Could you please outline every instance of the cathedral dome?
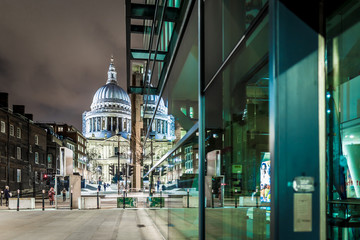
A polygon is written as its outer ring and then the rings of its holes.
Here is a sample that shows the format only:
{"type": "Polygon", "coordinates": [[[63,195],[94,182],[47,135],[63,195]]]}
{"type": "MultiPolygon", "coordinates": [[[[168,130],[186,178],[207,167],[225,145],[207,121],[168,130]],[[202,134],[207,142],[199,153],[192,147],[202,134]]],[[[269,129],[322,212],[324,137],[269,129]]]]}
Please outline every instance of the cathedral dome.
{"type": "MultiPolygon", "coordinates": [[[[157,100],[158,102],[159,96],[155,95],[143,95],[143,99],[145,103],[147,99],[148,103],[149,104],[156,104],[157,100]]],[[[161,97],[160,101],[159,106],[164,107],[165,107],[165,104],[163,99],[161,97]]]]}
{"type": "Polygon", "coordinates": [[[116,84],[112,83],[107,83],[107,84],[99,88],[96,92],[93,98],[93,100],[91,105],[91,109],[103,106],[104,107],[108,104],[118,103],[120,104],[124,104],[130,106],[130,99],[128,95],[121,87],[116,84]]]}
{"type": "Polygon", "coordinates": [[[113,64],[113,59],[112,57],[108,72],[108,78],[106,84],[99,88],[94,95],[93,100],[91,106],[91,110],[95,110],[108,109],[110,108],[115,109],[124,109],[129,110],[131,105],[129,96],[118,84],[116,77],[117,73],[113,64]]]}

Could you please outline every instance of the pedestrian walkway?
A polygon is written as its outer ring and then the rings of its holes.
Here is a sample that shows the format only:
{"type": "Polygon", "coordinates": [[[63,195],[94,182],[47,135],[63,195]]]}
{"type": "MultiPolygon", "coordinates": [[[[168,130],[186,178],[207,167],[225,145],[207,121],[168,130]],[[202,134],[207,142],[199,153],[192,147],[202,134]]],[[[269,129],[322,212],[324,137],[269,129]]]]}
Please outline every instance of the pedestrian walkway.
{"type": "Polygon", "coordinates": [[[50,240],[60,240],[99,239],[103,240],[112,239],[130,239],[159,240],[164,239],[144,209],[129,209],[125,210],[119,209],[113,209],[109,210],[81,210],[33,211],[0,211],[0,239],[27,240],[50,240]]]}

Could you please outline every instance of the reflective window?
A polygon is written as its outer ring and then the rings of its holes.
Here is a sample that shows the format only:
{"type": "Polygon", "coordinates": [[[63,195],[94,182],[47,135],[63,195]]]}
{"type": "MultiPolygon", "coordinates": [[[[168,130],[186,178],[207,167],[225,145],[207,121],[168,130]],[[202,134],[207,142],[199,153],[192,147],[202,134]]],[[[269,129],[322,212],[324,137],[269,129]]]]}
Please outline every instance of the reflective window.
{"type": "MultiPolygon", "coordinates": [[[[206,163],[205,190],[207,207],[205,211],[206,219],[206,239],[270,239],[271,166],[271,162],[269,150],[269,100],[268,31],[268,16],[264,17],[253,32],[245,38],[244,42],[230,59],[227,65],[216,77],[206,91],[205,99],[206,113],[206,130],[205,145],[206,163]]],[[[229,25],[229,30],[234,26],[229,25]]]]}
{"type": "Polygon", "coordinates": [[[329,221],[328,234],[329,239],[340,239],[340,237],[345,237],[342,239],[360,239],[360,233],[359,229],[360,225],[358,202],[360,198],[360,96],[359,92],[360,86],[360,3],[357,1],[348,1],[347,4],[339,8],[337,12],[327,19],[326,59],[327,67],[327,90],[326,94],[327,112],[327,146],[328,206],[327,212],[329,221]]]}

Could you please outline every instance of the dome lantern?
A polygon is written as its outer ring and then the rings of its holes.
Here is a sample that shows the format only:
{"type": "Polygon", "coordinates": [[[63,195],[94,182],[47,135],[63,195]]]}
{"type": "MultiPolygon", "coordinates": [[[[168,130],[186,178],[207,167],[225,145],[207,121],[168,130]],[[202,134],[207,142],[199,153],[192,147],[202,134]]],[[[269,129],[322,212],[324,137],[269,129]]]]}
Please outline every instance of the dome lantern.
{"type": "Polygon", "coordinates": [[[112,55],[109,68],[108,73],[107,85],[108,84],[110,83],[117,84],[117,79],[116,77],[117,73],[114,66],[114,59],[112,55]]]}

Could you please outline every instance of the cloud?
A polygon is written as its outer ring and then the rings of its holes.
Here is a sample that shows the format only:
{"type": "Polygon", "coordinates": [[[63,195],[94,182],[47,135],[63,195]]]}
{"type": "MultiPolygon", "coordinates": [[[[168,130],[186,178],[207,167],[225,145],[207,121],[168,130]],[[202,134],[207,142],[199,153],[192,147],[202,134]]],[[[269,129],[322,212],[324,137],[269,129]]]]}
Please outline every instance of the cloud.
{"type": "Polygon", "coordinates": [[[25,104],[27,112],[34,114],[34,119],[41,121],[60,121],[72,124],[81,130],[81,115],[84,111],[89,110],[93,95],[97,89],[106,83],[107,73],[110,56],[114,55],[120,85],[124,88],[126,87],[126,58],[124,1],[115,0],[111,1],[86,0],[66,1],[44,0],[10,0],[1,0],[0,5],[0,64],[0,91],[9,92],[10,104],[25,104]]]}

